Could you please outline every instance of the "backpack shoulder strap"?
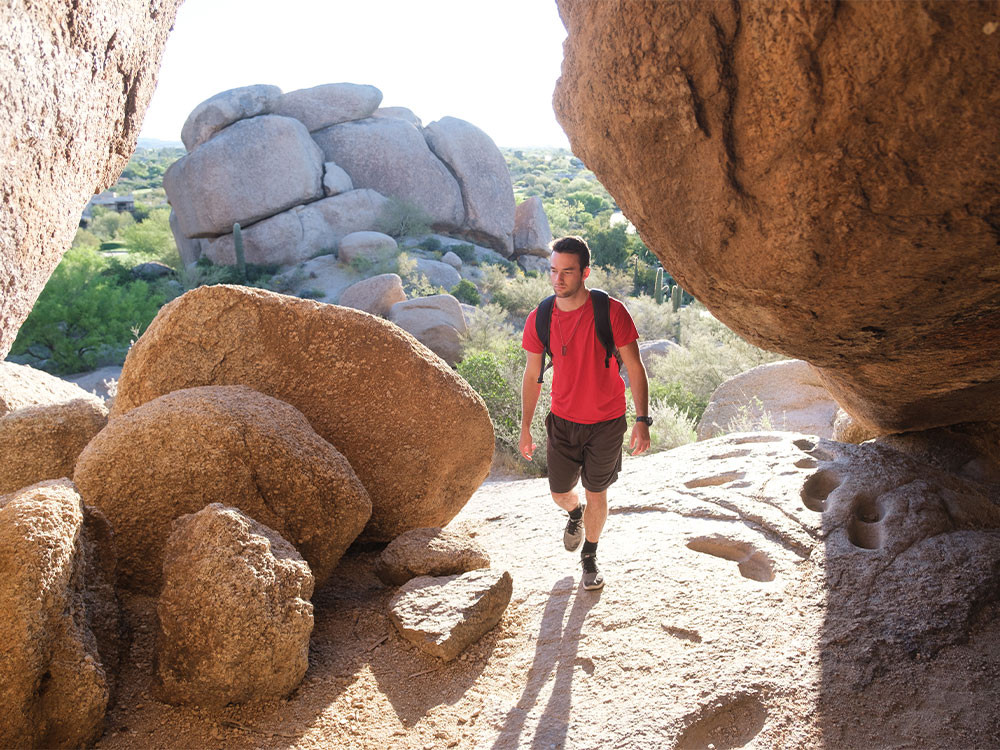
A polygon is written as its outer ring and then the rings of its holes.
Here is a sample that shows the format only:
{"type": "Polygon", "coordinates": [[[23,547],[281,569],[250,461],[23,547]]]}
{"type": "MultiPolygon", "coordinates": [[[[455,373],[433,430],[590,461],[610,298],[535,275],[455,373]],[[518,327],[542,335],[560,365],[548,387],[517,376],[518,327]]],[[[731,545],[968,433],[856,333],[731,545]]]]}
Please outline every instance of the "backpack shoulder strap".
{"type": "Polygon", "coordinates": [[[552,312],[555,299],[555,295],[550,295],[541,302],[536,309],[535,326],[536,334],[543,345],[542,364],[537,381],[539,383],[543,383],[543,376],[546,370],[552,366],[551,361],[552,355],[550,347],[550,331],[552,312]],[[550,360],[548,365],[544,362],[547,354],[550,360]]]}
{"type": "Polygon", "coordinates": [[[605,349],[605,367],[608,368],[610,360],[613,356],[621,364],[614,340],[610,319],[610,306],[609,295],[604,291],[596,288],[590,290],[590,294],[594,313],[594,321],[596,334],[605,349]]]}

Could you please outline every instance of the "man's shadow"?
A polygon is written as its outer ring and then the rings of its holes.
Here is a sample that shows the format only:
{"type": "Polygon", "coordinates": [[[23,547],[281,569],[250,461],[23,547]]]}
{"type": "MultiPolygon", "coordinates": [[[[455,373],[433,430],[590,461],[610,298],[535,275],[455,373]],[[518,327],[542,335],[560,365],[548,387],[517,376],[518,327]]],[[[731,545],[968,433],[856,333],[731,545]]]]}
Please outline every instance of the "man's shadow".
{"type": "MultiPolygon", "coordinates": [[[[492,750],[521,747],[520,737],[527,719],[550,675],[555,671],[555,677],[550,697],[531,741],[531,747],[561,747],[565,742],[568,730],[572,697],[572,680],[581,631],[588,612],[600,599],[601,591],[585,591],[569,575],[556,582],[550,592],[540,626],[533,663],[529,671],[523,693],[515,707],[510,710],[492,750]],[[571,597],[574,603],[567,618],[565,613],[571,597]]],[[[581,665],[588,674],[593,671],[593,664],[586,660],[581,665]]]]}

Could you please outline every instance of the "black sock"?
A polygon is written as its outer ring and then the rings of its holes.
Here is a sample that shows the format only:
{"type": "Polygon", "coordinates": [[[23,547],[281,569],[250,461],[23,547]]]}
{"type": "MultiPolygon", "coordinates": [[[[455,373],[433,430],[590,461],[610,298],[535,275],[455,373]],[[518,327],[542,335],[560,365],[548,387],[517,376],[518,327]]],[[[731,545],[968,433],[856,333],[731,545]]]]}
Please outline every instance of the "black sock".
{"type": "Polygon", "coordinates": [[[581,555],[596,554],[597,550],[598,542],[583,541],[584,543],[581,551],[581,555]]]}
{"type": "Polygon", "coordinates": [[[571,519],[576,520],[581,520],[583,512],[583,508],[582,504],[578,504],[578,506],[573,511],[569,511],[569,515],[571,519]]]}

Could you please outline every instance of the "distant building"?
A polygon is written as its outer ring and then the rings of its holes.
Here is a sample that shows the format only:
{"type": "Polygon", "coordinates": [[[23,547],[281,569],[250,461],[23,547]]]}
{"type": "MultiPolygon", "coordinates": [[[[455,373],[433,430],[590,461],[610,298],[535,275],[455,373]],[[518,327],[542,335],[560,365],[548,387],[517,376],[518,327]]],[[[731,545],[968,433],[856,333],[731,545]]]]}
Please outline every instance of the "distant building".
{"type": "Polygon", "coordinates": [[[114,191],[107,190],[91,198],[87,204],[81,216],[80,223],[80,227],[86,227],[93,218],[92,208],[96,206],[121,213],[134,211],[134,199],[131,193],[126,195],[120,196],[114,191]]]}

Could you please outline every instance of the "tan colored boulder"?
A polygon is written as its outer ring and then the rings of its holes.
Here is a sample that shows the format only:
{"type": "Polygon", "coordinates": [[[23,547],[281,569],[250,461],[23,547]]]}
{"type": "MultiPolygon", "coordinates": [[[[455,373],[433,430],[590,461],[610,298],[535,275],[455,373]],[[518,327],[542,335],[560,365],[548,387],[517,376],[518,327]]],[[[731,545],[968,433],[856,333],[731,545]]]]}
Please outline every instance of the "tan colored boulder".
{"type": "Polygon", "coordinates": [[[99,0],[83,3],[43,0],[36,2],[0,2],[0,122],[4,136],[0,151],[0,190],[4,207],[0,215],[0,360],[7,356],[18,330],[78,229],[80,215],[89,199],[114,184],[133,153],[147,105],[155,89],[160,58],[181,0],[99,0]]]}
{"type": "Polygon", "coordinates": [[[484,548],[467,534],[440,528],[420,528],[405,532],[392,541],[381,553],[376,561],[375,571],[380,580],[388,586],[399,586],[416,577],[423,576],[437,577],[460,574],[474,570],[489,567],[490,559],[484,548]]]}
{"type": "Polygon", "coordinates": [[[305,418],[291,405],[242,386],[209,386],[174,391],[118,416],[83,450],[73,478],[85,500],[103,511],[114,527],[118,538],[119,574],[124,587],[153,595],[159,589],[164,546],[174,519],[217,501],[237,508],[289,539],[309,563],[318,584],[322,584],[367,522],[371,507],[369,497],[345,457],[315,432],[305,418]]]}
{"type": "Polygon", "coordinates": [[[340,297],[338,304],[353,308],[384,317],[388,316],[390,309],[394,304],[405,300],[406,296],[401,279],[397,274],[381,274],[358,282],[346,289],[340,297]]]}
{"type": "Polygon", "coordinates": [[[530,196],[516,206],[513,240],[515,254],[528,254],[548,258],[550,254],[549,246],[553,238],[550,226],[540,196],[530,196]]]}
{"type": "Polygon", "coordinates": [[[569,33],[553,106],[574,150],[610,192],[667,269],[722,322],[756,344],[817,365],[831,394],[855,419],[884,433],[1000,418],[1000,267],[997,262],[1000,156],[1000,99],[992,95],[1000,86],[996,3],[952,2],[733,3],[726,0],[691,2],[603,3],[586,0],[559,0],[560,13],[569,33]]]}
{"type": "Polygon", "coordinates": [[[84,448],[107,423],[108,410],[103,403],[93,399],[80,399],[60,404],[26,407],[0,416],[0,494],[8,493],[45,480],[71,477],[78,457],[84,448]]]}
{"type": "Polygon", "coordinates": [[[342,262],[347,263],[357,260],[373,263],[393,257],[398,253],[398,246],[394,238],[378,231],[357,231],[345,236],[339,241],[338,256],[342,262]]]}
{"type": "MultiPolygon", "coordinates": [[[[257,223],[241,231],[246,262],[289,265],[310,259],[318,253],[331,252],[345,235],[374,227],[389,201],[374,190],[359,189],[295,207],[257,223]]],[[[229,233],[211,240],[202,240],[204,255],[217,264],[233,265],[236,261],[233,235],[229,233]]]]}
{"type": "Polygon", "coordinates": [[[459,182],[465,207],[466,219],[461,232],[475,242],[491,247],[508,257],[513,254],[513,235],[515,220],[515,204],[511,178],[505,159],[490,136],[473,124],[455,117],[444,117],[427,125],[422,132],[433,153],[446,164],[459,182]]]}
{"type": "Polygon", "coordinates": [[[841,442],[859,444],[876,437],[880,434],[877,430],[867,429],[854,419],[842,409],[838,408],[834,419],[832,439],[841,442]]]}
{"type": "Polygon", "coordinates": [[[422,650],[445,661],[452,660],[498,624],[510,600],[512,593],[512,580],[509,573],[490,569],[484,569],[453,576],[436,577],[424,576],[414,578],[402,585],[390,603],[390,619],[402,636],[422,650]]]}
{"type": "Polygon", "coordinates": [[[58,404],[80,399],[89,399],[99,403],[103,401],[75,384],[26,365],[20,365],[10,362],[0,361],[0,415],[29,406],[58,404]]]}
{"type": "Polygon", "coordinates": [[[314,581],[308,565],[292,545],[273,530],[233,508],[214,502],[196,513],[174,519],[164,552],[163,585],[157,605],[158,623],[156,658],[162,698],[172,703],[187,703],[215,709],[234,703],[285,697],[299,684],[308,667],[309,640],[313,625],[312,597],[314,581]]]}
{"type": "MultiPolygon", "coordinates": [[[[164,306],[127,358],[112,412],[112,424],[131,408],[176,389],[205,384],[243,384],[292,404],[304,414],[314,429],[343,453],[372,498],[373,511],[363,539],[389,541],[410,528],[445,525],[461,508],[488,473],[494,446],[493,428],[483,400],[443,362],[392,323],[348,308],[296,299],[260,290],[221,285],[196,289],[164,306]]],[[[296,540],[263,517],[254,516],[292,541],[296,540]]]]}
{"type": "Polygon", "coordinates": [[[79,493],[67,479],[40,483],[0,498],[0,644],[0,747],[74,748],[94,742],[101,734],[119,658],[118,608],[114,593],[114,561],[110,527],[100,515],[83,506],[79,493]]]}
{"type": "Polygon", "coordinates": [[[356,188],[370,188],[384,195],[416,206],[425,212],[435,226],[457,229],[464,224],[465,212],[459,184],[445,165],[431,151],[419,130],[406,121],[395,118],[369,118],[340,124],[314,132],[312,136],[322,149],[327,161],[333,161],[346,170],[356,188]]]}
{"type": "Polygon", "coordinates": [[[181,139],[186,149],[190,152],[226,127],[240,120],[273,112],[274,106],[283,93],[278,86],[260,84],[236,88],[221,92],[200,103],[189,115],[181,130],[181,139]]]}
{"type": "Polygon", "coordinates": [[[215,134],[212,138],[171,165],[163,175],[163,187],[176,214],[179,228],[189,238],[210,238],[232,232],[234,223],[240,223],[242,228],[291,208],[323,197],[323,157],[303,125],[295,119],[273,115],[262,115],[233,123],[215,134]]]}
{"type": "Polygon", "coordinates": [[[456,364],[462,357],[462,336],[468,329],[461,306],[456,298],[448,294],[439,294],[426,297],[415,298],[394,304],[389,311],[389,319],[394,323],[410,333],[450,365],[456,364]]]}
{"type": "Polygon", "coordinates": [[[286,93],[277,102],[275,112],[301,121],[310,132],[335,124],[369,117],[382,101],[382,92],[374,86],[350,83],[324,84],[310,88],[297,90],[286,93]]]}
{"type": "Polygon", "coordinates": [[[416,263],[417,273],[422,274],[432,286],[444,289],[449,291],[460,282],[461,276],[457,269],[445,262],[427,258],[417,258],[416,263]]]}
{"type": "Polygon", "coordinates": [[[833,426],[838,407],[813,367],[802,360],[785,360],[762,365],[737,375],[719,385],[710,397],[709,403],[696,428],[698,440],[705,440],[725,433],[760,430],[798,432],[828,438],[833,437],[833,426]]]}

